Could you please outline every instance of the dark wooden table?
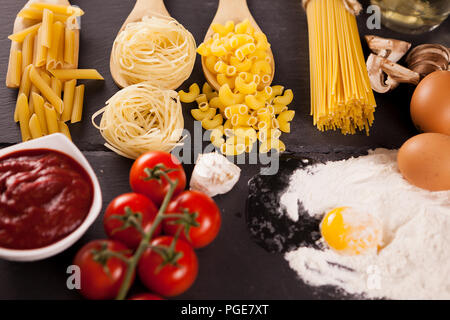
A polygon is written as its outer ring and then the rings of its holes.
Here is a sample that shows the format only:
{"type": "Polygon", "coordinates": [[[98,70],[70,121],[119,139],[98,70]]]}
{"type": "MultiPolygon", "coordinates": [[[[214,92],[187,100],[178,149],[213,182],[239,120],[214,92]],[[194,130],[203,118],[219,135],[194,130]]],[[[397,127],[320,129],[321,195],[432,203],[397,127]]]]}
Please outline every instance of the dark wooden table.
{"type": "MultiPolygon", "coordinates": [[[[292,135],[282,135],[288,149],[295,152],[333,153],[358,151],[378,147],[397,148],[409,137],[417,133],[409,118],[409,102],[413,88],[404,84],[392,93],[376,96],[378,106],[373,127],[369,138],[363,134],[344,136],[336,132],[321,133],[312,124],[312,119],[309,115],[309,67],[306,17],[299,0],[248,0],[250,9],[272,44],[277,67],[274,84],[281,84],[293,89],[295,96],[293,105],[297,113],[292,126],[292,135]]],[[[215,198],[223,213],[223,227],[217,240],[207,248],[198,251],[200,262],[200,274],[194,286],[179,298],[194,299],[294,299],[327,298],[328,294],[315,292],[298,280],[281,255],[270,254],[255,244],[250,237],[246,228],[244,214],[248,180],[259,170],[259,165],[242,165],[242,175],[239,183],[230,193],[215,198]]],[[[104,105],[105,101],[118,90],[111,78],[109,70],[109,55],[115,35],[134,4],[133,0],[74,0],[73,4],[79,5],[86,13],[82,20],[80,68],[97,68],[105,78],[105,82],[89,82],[86,88],[84,120],[79,124],[71,126],[73,140],[84,153],[98,175],[102,188],[105,207],[115,196],[129,191],[128,174],[132,162],[109,151],[103,146],[103,139],[91,123],[91,115],[104,105]]],[[[100,218],[82,239],[71,248],[58,256],[44,261],[32,263],[16,263],[0,261],[0,299],[80,299],[79,293],[66,289],[66,269],[81,246],[90,240],[105,237],[100,218]]],[[[17,92],[5,87],[4,82],[8,61],[10,43],[7,37],[11,32],[15,16],[26,1],[0,0],[0,73],[3,78],[0,88],[0,148],[20,142],[20,130],[13,120],[13,113],[17,92]]],[[[218,0],[166,0],[166,6],[172,15],[193,33],[198,43],[202,40],[217,8],[218,0]]],[[[410,41],[415,45],[422,43],[440,43],[450,46],[450,20],[446,22],[433,32],[418,36],[407,36],[385,29],[372,31],[367,29],[365,24],[367,16],[363,13],[358,20],[361,35],[370,34],[400,38],[410,41]]],[[[204,83],[198,58],[193,74],[182,88],[186,88],[193,82],[204,83]]],[[[186,106],[184,111],[186,128],[192,132],[194,122],[186,106]]],[[[187,173],[192,171],[192,165],[186,165],[187,173]]]]}

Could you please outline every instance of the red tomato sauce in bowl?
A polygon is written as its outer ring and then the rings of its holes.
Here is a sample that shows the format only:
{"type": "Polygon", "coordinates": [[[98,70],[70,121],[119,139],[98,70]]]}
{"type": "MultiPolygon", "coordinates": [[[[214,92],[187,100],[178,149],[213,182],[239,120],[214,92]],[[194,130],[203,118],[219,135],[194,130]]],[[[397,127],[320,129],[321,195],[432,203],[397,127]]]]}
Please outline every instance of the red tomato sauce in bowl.
{"type": "Polygon", "coordinates": [[[93,203],[93,185],[91,179],[83,167],[70,157],[57,151],[44,149],[31,149],[11,153],[0,158],[0,247],[19,250],[34,249],[41,248],[52,244],[62,239],[77,229],[82,223],[88,214],[93,203]]]}

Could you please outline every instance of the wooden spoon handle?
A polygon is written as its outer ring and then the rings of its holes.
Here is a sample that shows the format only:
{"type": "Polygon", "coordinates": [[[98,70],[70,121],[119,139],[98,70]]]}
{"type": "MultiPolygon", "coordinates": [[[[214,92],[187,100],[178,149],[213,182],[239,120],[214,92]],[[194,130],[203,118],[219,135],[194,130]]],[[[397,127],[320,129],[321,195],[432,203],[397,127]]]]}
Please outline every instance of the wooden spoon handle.
{"type": "Polygon", "coordinates": [[[247,0],[219,0],[219,4],[217,12],[214,19],[214,22],[219,23],[225,23],[230,20],[237,22],[237,20],[243,20],[251,16],[251,14],[247,4],[247,0]]]}
{"type": "Polygon", "coordinates": [[[163,0],[137,0],[133,12],[149,12],[156,13],[167,16],[171,16],[170,15],[165,6],[163,0]]]}

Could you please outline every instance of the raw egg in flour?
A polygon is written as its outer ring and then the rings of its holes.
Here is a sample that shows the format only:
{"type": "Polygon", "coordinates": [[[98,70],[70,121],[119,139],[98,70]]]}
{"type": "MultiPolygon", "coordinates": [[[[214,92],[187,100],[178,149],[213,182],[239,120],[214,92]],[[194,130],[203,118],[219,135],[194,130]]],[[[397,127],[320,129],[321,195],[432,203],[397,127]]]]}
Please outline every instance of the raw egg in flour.
{"type": "Polygon", "coordinates": [[[381,243],[382,235],[382,227],[380,221],[372,215],[347,207],[338,207],[327,213],[321,223],[321,233],[324,240],[331,248],[339,253],[349,255],[358,255],[366,252],[372,249],[376,249],[381,243]]]}
{"type": "Polygon", "coordinates": [[[450,135],[450,71],[435,71],[424,78],[419,84],[415,90],[411,100],[410,110],[412,119],[417,128],[424,132],[435,132],[450,135]]]}
{"type": "Polygon", "coordinates": [[[424,133],[413,137],[404,143],[398,152],[397,159],[399,169],[404,178],[414,185],[418,187],[432,191],[437,191],[450,190],[450,136],[437,133],[424,133]]]}

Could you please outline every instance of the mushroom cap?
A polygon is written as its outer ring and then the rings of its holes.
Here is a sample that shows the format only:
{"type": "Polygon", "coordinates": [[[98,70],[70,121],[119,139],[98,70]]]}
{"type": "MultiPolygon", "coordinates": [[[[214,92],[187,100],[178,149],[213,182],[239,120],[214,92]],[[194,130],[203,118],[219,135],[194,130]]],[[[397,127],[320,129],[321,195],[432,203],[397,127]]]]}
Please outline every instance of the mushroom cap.
{"type": "Polygon", "coordinates": [[[415,47],[408,55],[406,59],[406,63],[410,69],[420,74],[421,78],[435,71],[442,71],[449,70],[450,56],[450,50],[446,47],[439,44],[424,44],[415,47]]]}

